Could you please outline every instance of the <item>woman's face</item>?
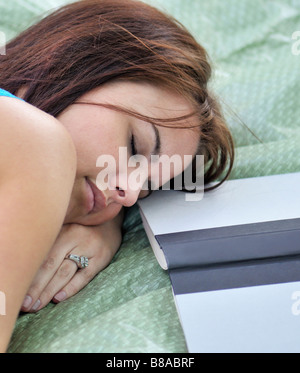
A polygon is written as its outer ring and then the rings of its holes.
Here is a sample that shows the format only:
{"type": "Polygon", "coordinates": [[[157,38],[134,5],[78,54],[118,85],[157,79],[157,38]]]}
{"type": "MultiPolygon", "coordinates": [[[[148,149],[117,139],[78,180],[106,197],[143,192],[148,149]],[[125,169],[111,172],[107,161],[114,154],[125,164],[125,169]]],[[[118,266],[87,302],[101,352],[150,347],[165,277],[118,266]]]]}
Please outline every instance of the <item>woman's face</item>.
{"type": "MultiPolygon", "coordinates": [[[[125,113],[101,106],[88,104],[93,103],[111,104],[128,109],[153,118],[172,118],[191,114],[192,106],[181,96],[163,88],[145,83],[118,81],[102,86],[82,96],[79,104],[73,104],[57,117],[68,130],[74,142],[77,153],[77,171],[74,186],[65,220],[65,223],[76,223],[86,225],[97,225],[109,220],[117,215],[123,206],[132,206],[138,198],[147,194],[142,187],[150,180],[155,179],[161,185],[182,172],[185,165],[183,161],[170,168],[169,172],[158,172],[159,167],[151,167],[151,163],[156,162],[152,156],[156,154],[171,157],[175,155],[183,160],[184,155],[195,155],[199,139],[198,129],[192,128],[167,128],[156,126],[125,113]],[[128,164],[129,159],[134,160],[138,153],[147,162],[128,164]],[[100,155],[103,162],[97,161],[100,155]],[[131,183],[136,179],[138,183],[131,183]]],[[[190,118],[188,124],[193,125],[196,118],[190,118]]],[[[161,161],[160,170],[165,162],[161,161]]]]}

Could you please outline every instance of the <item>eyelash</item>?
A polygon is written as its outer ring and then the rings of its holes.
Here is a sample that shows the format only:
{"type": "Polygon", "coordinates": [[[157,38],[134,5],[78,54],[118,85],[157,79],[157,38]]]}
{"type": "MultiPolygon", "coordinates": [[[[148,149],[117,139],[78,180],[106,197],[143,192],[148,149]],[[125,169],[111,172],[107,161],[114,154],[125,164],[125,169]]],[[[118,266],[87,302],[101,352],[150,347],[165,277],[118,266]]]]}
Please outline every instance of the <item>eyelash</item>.
{"type": "Polygon", "coordinates": [[[131,137],[131,153],[133,156],[137,154],[137,152],[135,144],[135,138],[133,134],[131,137]]]}
{"type": "MultiPolygon", "coordinates": [[[[134,135],[131,135],[131,139],[130,143],[131,147],[131,153],[133,156],[137,154],[137,152],[135,144],[135,139],[134,135]]],[[[149,193],[148,194],[145,198],[151,195],[153,191],[152,189],[151,191],[151,182],[152,181],[148,180],[148,189],[149,193]]]]}

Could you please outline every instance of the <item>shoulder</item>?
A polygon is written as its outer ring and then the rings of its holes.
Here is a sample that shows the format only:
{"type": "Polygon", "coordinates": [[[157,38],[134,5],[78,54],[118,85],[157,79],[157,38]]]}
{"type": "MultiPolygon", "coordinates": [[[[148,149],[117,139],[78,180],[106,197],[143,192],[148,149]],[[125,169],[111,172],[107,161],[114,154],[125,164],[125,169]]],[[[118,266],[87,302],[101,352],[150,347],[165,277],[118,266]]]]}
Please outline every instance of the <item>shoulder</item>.
{"type": "Polygon", "coordinates": [[[42,163],[44,167],[52,167],[60,163],[62,167],[75,168],[76,155],[73,143],[68,133],[61,123],[53,117],[29,104],[20,100],[7,97],[0,97],[0,170],[7,168],[8,160],[17,162],[21,160],[23,164],[35,166],[42,163]]]}

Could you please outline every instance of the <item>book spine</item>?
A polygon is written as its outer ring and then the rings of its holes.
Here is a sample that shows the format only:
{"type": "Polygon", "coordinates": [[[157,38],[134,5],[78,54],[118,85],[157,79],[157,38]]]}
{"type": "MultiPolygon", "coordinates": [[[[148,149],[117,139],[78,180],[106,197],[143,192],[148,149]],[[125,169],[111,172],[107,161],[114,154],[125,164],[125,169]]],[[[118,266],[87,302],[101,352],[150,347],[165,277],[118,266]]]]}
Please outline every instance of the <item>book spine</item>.
{"type": "Polygon", "coordinates": [[[210,265],[221,265],[225,263],[236,262],[259,259],[283,257],[291,256],[300,254],[300,218],[242,225],[174,233],[161,235],[157,235],[156,238],[166,258],[169,269],[192,267],[204,267],[210,265]]]}

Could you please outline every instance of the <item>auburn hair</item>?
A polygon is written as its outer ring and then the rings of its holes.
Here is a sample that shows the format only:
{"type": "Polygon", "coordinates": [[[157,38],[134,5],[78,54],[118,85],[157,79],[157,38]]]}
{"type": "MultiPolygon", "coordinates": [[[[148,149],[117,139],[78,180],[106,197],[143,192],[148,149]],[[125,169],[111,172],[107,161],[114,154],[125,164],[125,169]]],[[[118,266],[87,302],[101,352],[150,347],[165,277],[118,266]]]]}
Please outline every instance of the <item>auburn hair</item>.
{"type": "MultiPolygon", "coordinates": [[[[81,0],[61,7],[26,30],[6,45],[6,55],[0,57],[0,87],[16,95],[21,88],[26,88],[23,99],[53,116],[57,116],[70,105],[74,104],[85,93],[113,80],[120,79],[144,81],[170,88],[185,96],[192,103],[194,110],[191,116],[196,115],[200,134],[198,153],[204,155],[206,165],[204,178],[205,184],[218,180],[217,186],[229,176],[234,160],[234,146],[232,137],[223,117],[220,106],[207,87],[211,74],[211,68],[206,51],[187,30],[182,24],[155,8],[138,0],[81,0]]],[[[132,115],[137,115],[158,125],[173,126],[175,119],[182,124],[183,117],[166,120],[144,117],[138,113],[127,112],[132,115]]]]}

